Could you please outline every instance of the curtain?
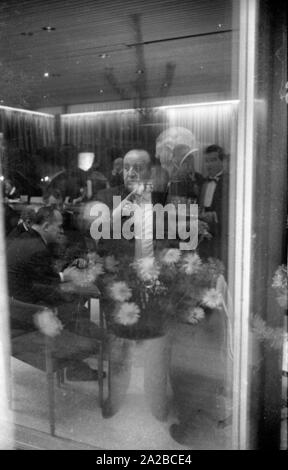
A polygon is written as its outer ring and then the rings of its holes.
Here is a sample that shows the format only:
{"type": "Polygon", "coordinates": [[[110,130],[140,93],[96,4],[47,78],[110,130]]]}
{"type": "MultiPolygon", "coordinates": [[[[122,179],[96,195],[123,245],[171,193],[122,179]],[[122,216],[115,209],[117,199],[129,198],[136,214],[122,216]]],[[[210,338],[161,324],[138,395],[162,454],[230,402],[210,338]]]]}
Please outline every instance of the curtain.
{"type": "Polygon", "coordinates": [[[37,149],[50,146],[54,144],[55,137],[54,126],[54,116],[41,114],[23,112],[16,110],[0,108],[0,129],[4,134],[5,140],[7,143],[27,152],[33,152],[37,149]]]}
{"type": "Polygon", "coordinates": [[[180,126],[191,130],[195,135],[199,149],[196,159],[196,170],[202,171],[203,167],[202,160],[203,149],[210,144],[217,144],[223,147],[229,154],[235,151],[231,149],[232,141],[231,137],[237,128],[237,114],[238,106],[237,102],[220,104],[181,106],[132,110],[122,110],[61,115],[61,134],[62,144],[75,146],[78,150],[87,149],[95,152],[100,168],[104,171],[110,171],[113,157],[123,155],[132,148],[142,147],[149,151],[153,158],[155,151],[155,142],[157,137],[162,131],[171,126],[180,126]]]}

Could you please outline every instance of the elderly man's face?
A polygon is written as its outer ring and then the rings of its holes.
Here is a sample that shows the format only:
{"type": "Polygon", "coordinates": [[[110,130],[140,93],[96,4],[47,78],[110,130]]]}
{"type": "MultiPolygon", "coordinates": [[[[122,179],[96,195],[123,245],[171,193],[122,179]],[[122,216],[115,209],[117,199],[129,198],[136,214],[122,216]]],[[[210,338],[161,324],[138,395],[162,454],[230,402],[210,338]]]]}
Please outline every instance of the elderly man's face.
{"type": "Polygon", "coordinates": [[[125,155],[124,159],[124,163],[123,174],[125,187],[130,191],[132,191],[137,188],[137,184],[142,183],[148,180],[150,176],[150,167],[151,163],[149,154],[145,151],[137,150],[132,150],[125,155]]]}

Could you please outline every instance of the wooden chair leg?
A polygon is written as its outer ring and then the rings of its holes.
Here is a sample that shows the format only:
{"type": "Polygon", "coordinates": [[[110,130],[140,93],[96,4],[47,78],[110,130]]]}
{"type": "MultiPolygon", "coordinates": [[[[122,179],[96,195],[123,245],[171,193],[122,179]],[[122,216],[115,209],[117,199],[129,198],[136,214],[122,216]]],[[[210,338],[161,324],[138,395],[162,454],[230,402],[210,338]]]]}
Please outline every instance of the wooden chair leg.
{"type": "Polygon", "coordinates": [[[103,346],[101,343],[99,346],[98,366],[98,374],[99,392],[99,405],[102,409],[103,401],[103,346]]]}
{"type": "Polygon", "coordinates": [[[8,406],[10,410],[12,410],[13,402],[13,394],[12,389],[13,391],[12,382],[13,381],[12,374],[12,367],[11,362],[12,364],[11,357],[11,356],[7,354],[7,394],[8,406]]]}
{"type": "Polygon", "coordinates": [[[53,437],[55,434],[55,407],[54,384],[54,379],[53,364],[51,350],[51,339],[46,337],[46,346],[45,350],[46,362],[46,373],[47,383],[48,395],[49,417],[50,433],[53,437]]]}

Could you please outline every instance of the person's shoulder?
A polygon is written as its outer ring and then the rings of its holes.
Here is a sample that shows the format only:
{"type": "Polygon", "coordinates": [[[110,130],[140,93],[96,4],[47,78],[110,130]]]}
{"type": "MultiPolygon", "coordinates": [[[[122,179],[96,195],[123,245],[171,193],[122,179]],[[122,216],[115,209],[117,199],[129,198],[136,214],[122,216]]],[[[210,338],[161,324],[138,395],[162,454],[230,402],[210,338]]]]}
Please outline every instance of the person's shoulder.
{"type": "Polygon", "coordinates": [[[91,177],[96,179],[100,181],[106,182],[107,180],[106,176],[102,173],[96,170],[93,170],[91,173],[91,177]]]}
{"type": "Polygon", "coordinates": [[[7,254],[8,260],[14,258],[15,254],[24,258],[31,256],[32,253],[45,251],[46,247],[38,233],[31,229],[22,233],[18,233],[18,235],[12,234],[11,238],[7,237],[7,254]]]}
{"type": "Polygon", "coordinates": [[[37,231],[30,228],[30,229],[21,233],[15,240],[15,242],[25,246],[26,247],[35,251],[44,250],[46,250],[46,246],[42,239],[40,235],[37,231]]]}

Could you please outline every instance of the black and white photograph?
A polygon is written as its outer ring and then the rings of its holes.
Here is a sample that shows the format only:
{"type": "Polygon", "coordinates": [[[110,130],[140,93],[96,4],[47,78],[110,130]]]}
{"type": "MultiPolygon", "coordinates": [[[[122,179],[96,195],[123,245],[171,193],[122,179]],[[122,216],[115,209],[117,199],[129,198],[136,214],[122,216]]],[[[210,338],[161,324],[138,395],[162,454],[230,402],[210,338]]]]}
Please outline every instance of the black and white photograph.
{"type": "Polygon", "coordinates": [[[0,446],[0,450],[91,450],[95,465],[168,464],[192,465],[195,451],[288,451],[288,439],[287,194],[287,4],[281,0],[0,0],[0,446]]]}

